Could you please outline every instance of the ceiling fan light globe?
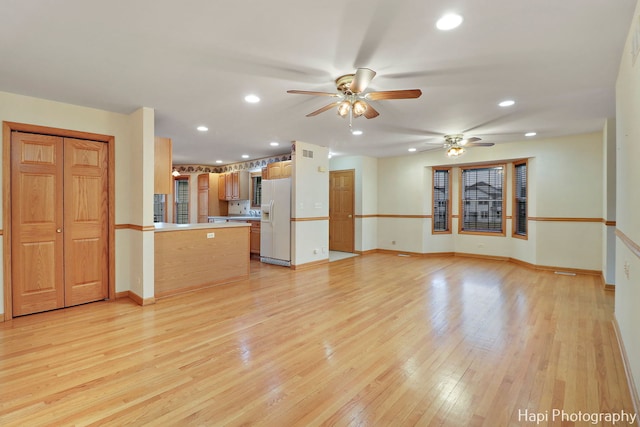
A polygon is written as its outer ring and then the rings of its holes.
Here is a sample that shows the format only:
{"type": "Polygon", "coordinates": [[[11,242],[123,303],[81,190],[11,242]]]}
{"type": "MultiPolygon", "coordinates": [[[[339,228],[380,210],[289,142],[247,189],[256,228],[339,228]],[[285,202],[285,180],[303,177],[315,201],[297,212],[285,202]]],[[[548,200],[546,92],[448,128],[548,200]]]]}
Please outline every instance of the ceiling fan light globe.
{"type": "Polygon", "coordinates": [[[465,150],[463,147],[457,146],[452,146],[454,147],[450,147],[447,151],[447,156],[451,158],[456,158],[464,154],[465,150]]]}
{"type": "Polygon", "coordinates": [[[367,108],[367,104],[364,102],[360,100],[353,102],[353,110],[354,116],[358,117],[362,115],[366,112],[367,108]]]}
{"type": "Polygon", "coordinates": [[[348,114],[350,110],[351,106],[350,102],[347,100],[345,100],[338,105],[338,114],[342,117],[346,117],[348,114]]]}

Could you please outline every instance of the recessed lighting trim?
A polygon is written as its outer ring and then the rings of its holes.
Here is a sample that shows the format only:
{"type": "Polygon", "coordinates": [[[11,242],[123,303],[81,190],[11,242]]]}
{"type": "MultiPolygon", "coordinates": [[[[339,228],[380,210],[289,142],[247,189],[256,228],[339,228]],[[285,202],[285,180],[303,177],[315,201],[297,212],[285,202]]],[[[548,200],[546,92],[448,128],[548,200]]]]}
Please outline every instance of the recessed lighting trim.
{"type": "Polygon", "coordinates": [[[254,94],[250,94],[244,97],[245,101],[249,103],[256,103],[260,102],[260,98],[256,95],[254,94]]]}
{"type": "Polygon", "coordinates": [[[529,132],[524,134],[526,135],[524,136],[528,137],[532,137],[537,135],[537,133],[535,132],[529,132]]]}
{"type": "Polygon", "coordinates": [[[208,127],[202,125],[197,127],[197,130],[201,132],[205,132],[209,130],[208,127]]]}
{"type": "Polygon", "coordinates": [[[216,160],[215,162],[216,164],[220,164],[224,162],[221,160],[216,160]]]}
{"type": "Polygon", "coordinates": [[[352,130],[351,134],[358,136],[363,134],[363,131],[361,130],[352,130]]]}
{"type": "Polygon", "coordinates": [[[275,147],[280,145],[278,144],[280,143],[273,141],[269,143],[271,144],[270,145],[275,147]]]}
{"type": "Polygon", "coordinates": [[[514,100],[505,100],[497,104],[501,107],[507,107],[512,106],[516,103],[515,102],[514,100]]]}
{"type": "Polygon", "coordinates": [[[443,16],[437,21],[436,26],[439,30],[446,31],[454,29],[461,25],[463,21],[463,17],[457,14],[451,13],[443,16]]]}
{"type": "Polygon", "coordinates": [[[413,148],[409,148],[408,151],[411,152],[416,152],[417,150],[418,149],[411,147],[413,148]]]}
{"type": "Polygon", "coordinates": [[[248,159],[250,156],[247,154],[243,154],[241,157],[244,159],[248,159]]]}

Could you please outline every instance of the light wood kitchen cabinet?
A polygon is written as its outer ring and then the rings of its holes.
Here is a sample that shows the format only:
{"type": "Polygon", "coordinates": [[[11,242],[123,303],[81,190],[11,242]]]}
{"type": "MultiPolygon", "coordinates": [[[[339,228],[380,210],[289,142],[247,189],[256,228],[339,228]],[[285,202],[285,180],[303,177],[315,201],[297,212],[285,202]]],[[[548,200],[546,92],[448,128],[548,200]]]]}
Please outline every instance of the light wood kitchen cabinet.
{"type": "Polygon", "coordinates": [[[220,176],[219,184],[219,200],[249,200],[250,196],[249,190],[250,184],[250,175],[248,171],[233,171],[220,176]],[[221,191],[223,187],[225,191],[221,191]]]}
{"type": "Polygon", "coordinates": [[[154,194],[168,194],[172,193],[173,178],[171,173],[172,171],[172,142],[170,138],[156,137],[155,136],[154,161],[154,194]]]}
{"type": "Polygon", "coordinates": [[[287,160],[289,161],[274,162],[267,165],[266,170],[266,178],[265,175],[265,168],[263,168],[263,179],[277,179],[289,177],[291,176],[292,165],[291,160],[287,160]]]}
{"type": "Polygon", "coordinates": [[[260,221],[248,221],[251,223],[250,234],[250,253],[260,255],[260,245],[261,225],[260,221]]]}
{"type": "Polygon", "coordinates": [[[198,174],[197,187],[198,194],[197,199],[198,203],[197,204],[197,223],[204,223],[208,222],[209,210],[209,174],[198,174]]]}
{"type": "Polygon", "coordinates": [[[218,199],[221,200],[227,200],[226,193],[226,174],[220,174],[218,177],[218,199]]]}
{"type": "Polygon", "coordinates": [[[227,222],[247,222],[251,224],[250,229],[250,254],[260,255],[260,246],[261,228],[261,224],[260,220],[235,220],[231,219],[227,222]]]}
{"type": "Polygon", "coordinates": [[[198,174],[198,223],[204,223],[208,222],[208,217],[213,216],[226,216],[228,213],[228,202],[219,200],[219,174],[213,173],[198,174]]]}

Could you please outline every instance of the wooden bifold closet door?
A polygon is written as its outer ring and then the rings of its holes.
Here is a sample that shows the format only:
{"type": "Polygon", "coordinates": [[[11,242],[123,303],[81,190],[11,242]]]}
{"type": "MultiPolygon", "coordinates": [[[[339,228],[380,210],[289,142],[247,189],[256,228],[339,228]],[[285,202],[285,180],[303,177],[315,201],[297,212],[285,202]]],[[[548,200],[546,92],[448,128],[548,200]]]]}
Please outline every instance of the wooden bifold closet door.
{"type": "Polygon", "coordinates": [[[11,240],[12,272],[12,304],[14,317],[108,298],[108,154],[107,143],[45,135],[12,132],[11,160],[12,236],[11,240]]]}

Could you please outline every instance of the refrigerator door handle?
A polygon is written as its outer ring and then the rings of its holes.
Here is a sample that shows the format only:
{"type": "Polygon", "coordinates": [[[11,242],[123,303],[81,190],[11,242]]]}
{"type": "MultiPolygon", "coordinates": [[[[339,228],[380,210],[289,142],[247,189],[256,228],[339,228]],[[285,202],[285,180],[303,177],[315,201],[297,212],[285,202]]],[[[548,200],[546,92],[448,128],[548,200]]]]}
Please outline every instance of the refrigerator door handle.
{"type": "Polygon", "coordinates": [[[269,204],[270,206],[270,213],[269,222],[273,223],[274,216],[274,200],[270,200],[269,204]]]}

